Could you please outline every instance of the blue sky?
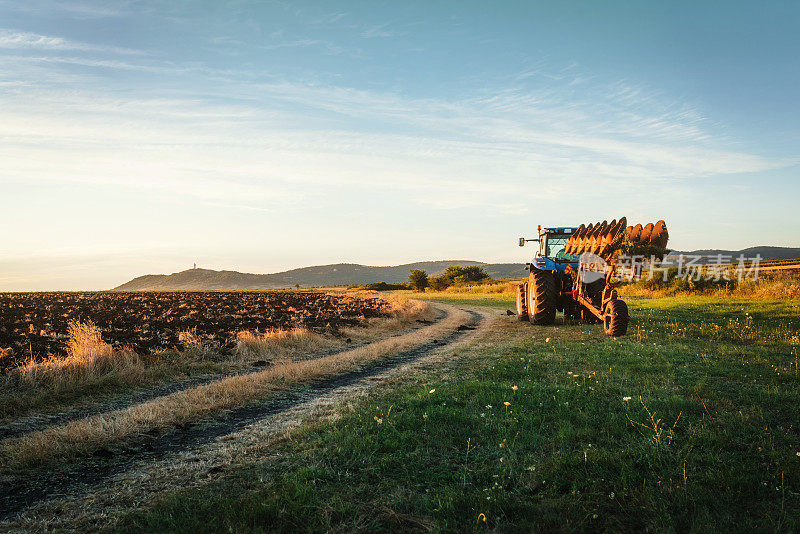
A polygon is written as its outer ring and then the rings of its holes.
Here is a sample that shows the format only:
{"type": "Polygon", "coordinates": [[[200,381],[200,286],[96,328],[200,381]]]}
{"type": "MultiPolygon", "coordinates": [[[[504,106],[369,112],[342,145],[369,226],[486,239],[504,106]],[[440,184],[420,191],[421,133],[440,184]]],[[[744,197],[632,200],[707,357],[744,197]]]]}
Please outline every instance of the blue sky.
{"type": "Polygon", "coordinates": [[[103,289],[148,272],[174,272],[192,265],[265,273],[312,264],[351,262],[379,265],[448,258],[523,262],[530,251],[515,247],[516,236],[533,233],[537,225],[572,225],[624,215],[636,223],[666,219],[674,248],[739,248],[756,245],[800,246],[797,204],[800,197],[800,35],[800,2],[662,2],[443,2],[75,2],[0,1],[0,289],[103,289]]]}

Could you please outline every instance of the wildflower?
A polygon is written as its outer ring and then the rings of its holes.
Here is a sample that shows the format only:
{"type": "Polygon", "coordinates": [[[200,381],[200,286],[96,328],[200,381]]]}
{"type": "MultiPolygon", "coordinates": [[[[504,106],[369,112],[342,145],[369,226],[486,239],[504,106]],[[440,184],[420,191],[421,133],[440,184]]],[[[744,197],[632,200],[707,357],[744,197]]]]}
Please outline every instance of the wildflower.
{"type": "Polygon", "coordinates": [[[486,405],[487,410],[488,409],[492,409],[492,405],[486,405]]]}
{"type": "Polygon", "coordinates": [[[626,396],[622,398],[623,402],[627,402],[631,400],[631,397],[630,396],[626,396]]]}
{"type": "Polygon", "coordinates": [[[515,391],[519,390],[518,389],[518,386],[514,385],[513,387],[512,385],[512,390],[515,391]]]}
{"type": "Polygon", "coordinates": [[[429,394],[433,394],[435,391],[435,387],[433,390],[432,388],[429,392],[429,394]]]}
{"type": "Polygon", "coordinates": [[[510,404],[510,402],[506,401],[504,401],[504,405],[507,406],[511,405],[510,404]]]}
{"type": "Polygon", "coordinates": [[[548,343],[550,342],[550,338],[548,338],[550,337],[546,338],[545,342],[548,343]]]}
{"type": "Polygon", "coordinates": [[[800,452],[797,452],[797,456],[800,457],[800,452]]]}
{"type": "Polygon", "coordinates": [[[428,418],[428,414],[426,413],[423,414],[423,419],[427,419],[428,418]]]}
{"type": "Polygon", "coordinates": [[[382,418],[377,418],[379,417],[375,416],[374,419],[379,425],[382,424],[383,421],[382,418]]]}

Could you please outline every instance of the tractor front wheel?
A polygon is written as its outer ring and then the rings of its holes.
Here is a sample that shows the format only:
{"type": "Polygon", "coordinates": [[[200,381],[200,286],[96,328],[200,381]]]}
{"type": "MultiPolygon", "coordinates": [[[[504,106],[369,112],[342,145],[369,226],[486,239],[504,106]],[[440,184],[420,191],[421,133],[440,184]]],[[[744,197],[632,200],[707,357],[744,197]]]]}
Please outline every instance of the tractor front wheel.
{"type": "Polygon", "coordinates": [[[618,299],[614,299],[607,304],[604,316],[604,330],[607,335],[614,337],[621,336],[626,333],[629,321],[629,317],[627,305],[624,301],[618,299]]]}
{"type": "Polygon", "coordinates": [[[557,296],[555,278],[552,272],[532,269],[527,286],[528,299],[527,299],[529,319],[531,323],[539,325],[549,325],[554,323],[555,319],[557,304],[557,296]]]}

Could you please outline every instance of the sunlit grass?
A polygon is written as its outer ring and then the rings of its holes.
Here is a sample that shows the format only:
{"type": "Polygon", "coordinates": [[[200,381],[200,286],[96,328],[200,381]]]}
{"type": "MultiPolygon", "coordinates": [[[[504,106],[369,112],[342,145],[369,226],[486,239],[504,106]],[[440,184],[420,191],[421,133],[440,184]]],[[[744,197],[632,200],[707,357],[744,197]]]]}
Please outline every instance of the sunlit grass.
{"type": "Polygon", "coordinates": [[[479,291],[468,291],[460,292],[455,291],[437,292],[430,291],[422,292],[413,292],[407,293],[408,297],[416,299],[437,301],[456,305],[461,304],[466,305],[483,306],[504,309],[516,310],[515,299],[515,295],[507,293],[486,293],[479,291]]]}

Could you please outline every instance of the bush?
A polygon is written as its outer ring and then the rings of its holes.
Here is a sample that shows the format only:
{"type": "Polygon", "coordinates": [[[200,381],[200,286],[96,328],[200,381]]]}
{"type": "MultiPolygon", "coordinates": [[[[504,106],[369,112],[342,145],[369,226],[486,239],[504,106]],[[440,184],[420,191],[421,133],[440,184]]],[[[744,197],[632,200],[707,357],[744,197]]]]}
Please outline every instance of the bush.
{"type": "Polygon", "coordinates": [[[429,287],[434,291],[442,291],[448,287],[448,283],[440,277],[431,277],[429,280],[429,287]]]}
{"type": "Polygon", "coordinates": [[[440,276],[431,278],[429,282],[430,287],[436,291],[440,291],[454,285],[459,286],[471,283],[488,281],[492,278],[479,266],[468,266],[464,267],[455,265],[452,265],[447,267],[440,276]]]}
{"type": "Polygon", "coordinates": [[[429,284],[429,279],[426,271],[418,269],[411,269],[409,277],[409,284],[411,288],[417,291],[424,291],[429,284]]]}
{"type": "Polygon", "coordinates": [[[410,289],[406,284],[392,284],[382,281],[383,282],[369,283],[363,286],[363,289],[367,290],[380,291],[401,290],[410,289]]]}

